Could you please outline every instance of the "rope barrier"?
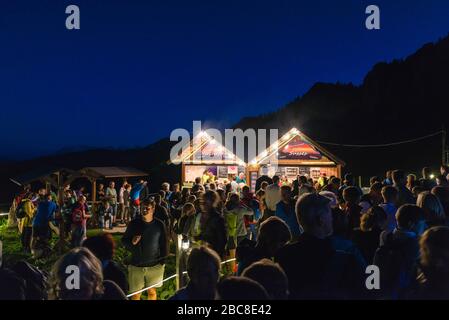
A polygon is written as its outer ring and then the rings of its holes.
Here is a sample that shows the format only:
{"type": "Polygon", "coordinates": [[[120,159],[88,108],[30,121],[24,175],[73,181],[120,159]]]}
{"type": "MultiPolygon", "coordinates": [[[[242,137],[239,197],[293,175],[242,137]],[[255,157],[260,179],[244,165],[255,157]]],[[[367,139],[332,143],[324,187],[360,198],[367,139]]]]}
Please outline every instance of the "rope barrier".
{"type": "MultiPolygon", "coordinates": [[[[169,280],[170,280],[178,276],[178,274],[174,274],[159,282],[148,287],[135,292],[127,295],[126,297],[129,298],[134,295],[139,294],[143,292],[153,288],[162,284],[169,280]]],[[[222,262],[221,261],[221,265],[234,261],[237,259],[233,258],[222,262]]],[[[187,274],[187,272],[185,271],[181,274],[187,274]]]]}
{"type": "Polygon", "coordinates": [[[390,143],[382,144],[360,145],[354,144],[340,144],[331,142],[317,141],[320,144],[322,144],[334,146],[349,147],[362,148],[371,148],[395,146],[398,145],[410,143],[426,139],[435,136],[442,134],[445,131],[441,130],[440,131],[424,136],[417,138],[402,141],[390,143]]]}

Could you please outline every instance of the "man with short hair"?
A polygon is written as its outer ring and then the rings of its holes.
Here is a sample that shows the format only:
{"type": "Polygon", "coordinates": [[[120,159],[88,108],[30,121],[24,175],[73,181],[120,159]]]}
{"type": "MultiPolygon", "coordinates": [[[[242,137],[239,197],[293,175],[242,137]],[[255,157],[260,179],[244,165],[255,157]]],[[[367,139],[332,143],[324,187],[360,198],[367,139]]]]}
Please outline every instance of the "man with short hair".
{"type": "Polygon", "coordinates": [[[186,287],[177,291],[174,296],[169,299],[171,300],[214,300],[216,296],[216,288],[219,278],[220,267],[221,259],[215,251],[205,246],[202,246],[197,248],[193,248],[190,253],[187,262],[187,271],[190,281],[186,287]]]}
{"type": "Polygon", "coordinates": [[[112,218],[111,216],[112,221],[112,225],[115,225],[117,213],[117,201],[118,197],[117,196],[117,192],[115,188],[115,182],[113,181],[112,180],[109,184],[108,188],[106,190],[106,197],[111,206],[112,210],[112,218]]]}
{"type": "Polygon", "coordinates": [[[396,170],[392,172],[393,186],[397,189],[398,193],[398,198],[396,203],[397,207],[400,207],[405,204],[415,204],[416,202],[412,192],[406,187],[406,176],[403,170],[396,170]]]}
{"type": "Polygon", "coordinates": [[[420,186],[426,191],[431,191],[433,187],[437,186],[435,180],[431,179],[431,177],[432,169],[429,167],[424,167],[422,170],[422,178],[418,181],[420,182],[420,186]]]}
{"type": "Polygon", "coordinates": [[[295,208],[295,202],[292,196],[292,191],[290,187],[285,185],[281,187],[281,201],[277,203],[276,208],[275,216],[276,216],[283,220],[289,227],[292,235],[292,239],[296,241],[302,232],[302,230],[299,225],[296,217],[295,208]]]}
{"type": "Polygon", "coordinates": [[[381,191],[383,199],[383,203],[379,206],[383,208],[387,215],[387,231],[392,231],[397,227],[396,220],[397,205],[396,207],[398,193],[397,189],[392,186],[384,186],[381,191]]]}
{"type": "Polygon", "coordinates": [[[361,298],[364,282],[364,271],[358,263],[353,255],[335,250],[329,237],[333,232],[330,202],[326,197],[316,194],[306,194],[299,199],[296,205],[296,213],[298,221],[305,232],[299,236],[298,242],[288,244],[279,251],[275,259],[284,270],[289,280],[290,298],[295,299],[330,299],[361,298]]]}
{"type": "Polygon", "coordinates": [[[39,249],[44,249],[44,250],[48,248],[48,243],[51,237],[51,232],[50,223],[54,221],[57,209],[57,205],[53,202],[50,194],[46,195],[43,195],[42,198],[37,207],[37,211],[33,219],[32,228],[32,235],[31,248],[32,250],[39,249]]]}
{"type": "MultiPolygon", "coordinates": [[[[156,300],[157,296],[156,289],[162,286],[165,264],[165,259],[168,254],[168,240],[164,223],[159,220],[154,218],[154,213],[156,205],[153,199],[148,199],[143,202],[141,218],[131,221],[126,230],[122,240],[125,247],[131,254],[131,261],[128,267],[128,273],[129,289],[131,294],[147,287],[153,286],[148,292],[148,300],[156,300]]],[[[141,293],[137,293],[130,298],[133,300],[140,300],[141,293]]]]}
{"type": "Polygon", "coordinates": [[[281,197],[279,183],[280,179],[279,176],[274,175],[272,179],[273,183],[266,188],[265,199],[265,203],[266,201],[267,208],[264,214],[263,220],[265,220],[269,217],[275,215],[276,210],[276,206],[279,201],[281,201],[281,197]]]}

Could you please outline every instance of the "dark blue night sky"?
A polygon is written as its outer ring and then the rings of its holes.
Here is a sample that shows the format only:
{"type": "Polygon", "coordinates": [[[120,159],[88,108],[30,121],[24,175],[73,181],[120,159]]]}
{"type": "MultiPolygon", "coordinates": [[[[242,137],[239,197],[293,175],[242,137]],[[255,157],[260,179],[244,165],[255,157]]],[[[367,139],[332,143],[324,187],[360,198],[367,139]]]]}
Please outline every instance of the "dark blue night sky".
{"type": "Polygon", "coordinates": [[[27,157],[49,153],[71,146],[107,146],[122,147],[143,146],[169,135],[172,129],[180,127],[190,129],[192,120],[207,120],[211,126],[230,126],[243,116],[256,115],[275,110],[305,92],[317,81],[361,83],[365,74],[377,62],[406,57],[427,42],[435,41],[449,33],[449,2],[445,0],[388,0],[384,1],[336,0],[255,1],[249,0],[230,1],[212,0],[153,1],[47,0],[0,0],[0,158],[27,157]],[[76,3],[81,8],[81,31],[65,30],[65,6],[76,3]],[[382,31],[365,30],[365,7],[370,4],[380,5],[382,31]]]}

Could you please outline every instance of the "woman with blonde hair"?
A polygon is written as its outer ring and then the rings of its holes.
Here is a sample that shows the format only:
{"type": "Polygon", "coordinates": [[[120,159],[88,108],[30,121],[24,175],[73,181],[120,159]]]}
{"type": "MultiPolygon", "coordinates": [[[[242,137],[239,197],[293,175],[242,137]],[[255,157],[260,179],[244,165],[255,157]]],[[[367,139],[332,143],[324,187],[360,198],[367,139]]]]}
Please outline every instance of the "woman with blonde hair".
{"type": "Polygon", "coordinates": [[[94,254],[86,248],[79,247],[73,249],[60,258],[54,265],[52,269],[49,284],[49,298],[55,300],[125,300],[126,297],[122,290],[113,281],[103,280],[102,268],[100,260],[94,256],[94,254]]]}
{"type": "Polygon", "coordinates": [[[445,225],[446,219],[445,212],[443,207],[439,198],[428,191],[419,194],[417,200],[417,205],[424,210],[425,214],[425,218],[428,226],[431,227],[436,226],[445,225]]]}

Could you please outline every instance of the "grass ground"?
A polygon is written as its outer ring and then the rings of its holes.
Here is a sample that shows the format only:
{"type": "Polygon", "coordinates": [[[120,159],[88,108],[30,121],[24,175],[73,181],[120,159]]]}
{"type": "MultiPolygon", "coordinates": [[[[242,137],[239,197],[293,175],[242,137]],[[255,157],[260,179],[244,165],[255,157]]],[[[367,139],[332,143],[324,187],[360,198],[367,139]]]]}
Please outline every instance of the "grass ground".
{"type": "MultiPolygon", "coordinates": [[[[2,219],[0,222],[0,239],[3,244],[3,262],[5,266],[11,265],[18,261],[23,260],[27,261],[43,270],[50,271],[52,266],[60,256],[54,249],[49,256],[39,259],[35,259],[29,254],[25,253],[22,249],[18,232],[16,228],[8,228],[6,224],[6,219],[2,219]]],[[[121,239],[122,234],[116,233],[112,235],[116,243],[116,250],[114,259],[123,269],[126,274],[126,266],[129,255],[122,244],[121,239]]],[[[158,289],[158,299],[165,300],[172,296],[175,292],[176,288],[175,283],[175,278],[174,278],[165,282],[162,287],[158,289]]],[[[165,278],[176,273],[175,260],[175,256],[173,255],[166,260],[165,273],[165,278]]],[[[91,230],[88,230],[88,237],[103,232],[99,229],[95,229],[91,230]]],[[[58,238],[53,237],[50,243],[53,247],[57,239],[58,238]]],[[[170,252],[174,253],[174,246],[171,246],[170,252]]]]}

